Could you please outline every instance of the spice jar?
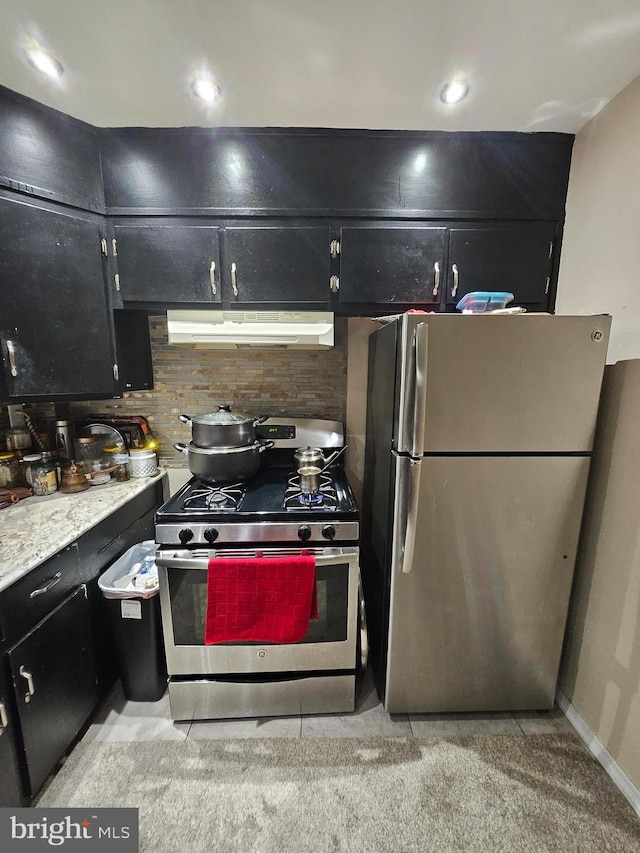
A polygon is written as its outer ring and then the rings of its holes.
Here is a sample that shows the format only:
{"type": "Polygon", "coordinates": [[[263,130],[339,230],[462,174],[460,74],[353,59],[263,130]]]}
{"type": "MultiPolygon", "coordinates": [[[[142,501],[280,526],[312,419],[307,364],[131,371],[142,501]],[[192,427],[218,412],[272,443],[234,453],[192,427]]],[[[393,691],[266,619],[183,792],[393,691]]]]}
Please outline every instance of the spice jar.
{"type": "Polygon", "coordinates": [[[51,460],[42,459],[41,461],[35,462],[31,465],[32,487],[35,495],[42,496],[48,495],[57,491],[58,486],[55,465],[51,460]]]}
{"type": "Polygon", "coordinates": [[[0,487],[12,488],[20,485],[20,464],[15,452],[0,453],[0,487]]]}
{"type": "Polygon", "coordinates": [[[36,463],[40,462],[42,459],[42,454],[37,453],[35,454],[28,454],[23,457],[22,463],[24,466],[24,479],[28,486],[32,487],[33,483],[33,472],[31,466],[36,463]]]}
{"type": "Polygon", "coordinates": [[[121,444],[119,444],[113,456],[113,460],[116,467],[114,474],[114,479],[118,482],[125,482],[129,480],[131,475],[130,470],[129,455],[125,446],[121,444]]]}
{"type": "Polygon", "coordinates": [[[94,468],[93,462],[99,461],[102,451],[102,447],[98,436],[89,436],[87,437],[79,437],[74,440],[75,461],[83,469],[85,473],[90,473],[94,468]]]}
{"type": "Polygon", "coordinates": [[[32,447],[32,437],[27,427],[22,428],[11,428],[7,430],[5,438],[7,451],[23,451],[32,447]]]}
{"type": "Polygon", "coordinates": [[[154,476],[157,472],[157,458],[154,450],[146,448],[130,448],[130,457],[131,477],[136,478],[154,476]]]}

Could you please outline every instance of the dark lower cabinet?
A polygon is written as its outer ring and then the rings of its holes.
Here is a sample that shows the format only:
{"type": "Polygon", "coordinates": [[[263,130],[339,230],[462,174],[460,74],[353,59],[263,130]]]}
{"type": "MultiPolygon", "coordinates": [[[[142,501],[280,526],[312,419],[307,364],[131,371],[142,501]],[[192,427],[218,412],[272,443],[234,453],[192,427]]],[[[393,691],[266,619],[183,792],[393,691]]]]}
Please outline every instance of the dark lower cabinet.
{"type": "Polygon", "coordinates": [[[331,234],[329,226],[296,226],[280,224],[248,227],[225,227],[223,233],[223,293],[225,303],[242,305],[290,307],[329,310],[331,302],[331,234]]]}
{"type": "Polygon", "coordinates": [[[16,716],[13,701],[13,689],[0,666],[0,807],[16,806],[21,804],[22,796],[19,778],[17,755],[18,750],[16,716]]]}
{"type": "Polygon", "coordinates": [[[0,377],[0,398],[9,401],[90,397],[112,397],[117,387],[114,372],[115,359],[112,318],[106,290],[105,262],[101,247],[102,238],[97,218],[59,208],[40,206],[0,191],[0,230],[2,234],[2,250],[0,254],[0,281],[2,288],[2,309],[0,313],[0,338],[2,353],[2,369],[0,377]]]}
{"type": "Polygon", "coordinates": [[[77,734],[97,703],[96,672],[92,644],[90,609],[86,586],[82,585],[73,593],[23,639],[9,650],[8,655],[17,704],[28,782],[28,796],[37,792],[77,734]]]}
{"type": "Polygon", "coordinates": [[[217,225],[199,223],[194,220],[182,222],[171,220],[142,218],[139,222],[121,222],[114,225],[120,293],[123,303],[219,303],[221,299],[219,253],[219,237],[217,225]]]}
{"type": "Polygon", "coordinates": [[[28,805],[82,730],[100,701],[112,688],[119,675],[108,613],[98,583],[99,575],[130,547],[138,542],[153,538],[155,510],[165,498],[164,481],[158,478],[144,490],[84,534],[74,543],[25,575],[0,594],[0,806],[28,805]]]}
{"type": "Polygon", "coordinates": [[[369,312],[385,306],[397,311],[412,307],[434,310],[440,302],[444,279],[445,248],[447,231],[445,227],[431,226],[382,225],[373,227],[351,226],[340,228],[340,274],[339,305],[345,307],[345,313],[369,312]]]}
{"type": "Polygon", "coordinates": [[[505,223],[496,225],[470,224],[452,226],[449,231],[449,244],[446,287],[446,302],[452,309],[465,294],[474,291],[506,291],[514,294],[513,305],[523,306],[531,310],[547,310],[551,285],[553,255],[556,235],[556,222],[535,222],[505,223]]]}

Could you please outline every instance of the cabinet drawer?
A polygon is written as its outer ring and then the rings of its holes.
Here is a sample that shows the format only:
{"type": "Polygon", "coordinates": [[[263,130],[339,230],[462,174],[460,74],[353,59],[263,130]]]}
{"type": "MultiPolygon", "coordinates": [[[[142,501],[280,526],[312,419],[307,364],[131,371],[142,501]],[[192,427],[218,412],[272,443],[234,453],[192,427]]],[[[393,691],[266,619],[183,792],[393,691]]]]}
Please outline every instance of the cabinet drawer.
{"type": "Polygon", "coordinates": [[[39,566],[6,590],[0,598],[0,623],[4,631],[4,639],[9,642],[13,642],[30,630],[62,601],[80,582],[79,553],[77,543],[73,543],[62,551],[39,566]]]}

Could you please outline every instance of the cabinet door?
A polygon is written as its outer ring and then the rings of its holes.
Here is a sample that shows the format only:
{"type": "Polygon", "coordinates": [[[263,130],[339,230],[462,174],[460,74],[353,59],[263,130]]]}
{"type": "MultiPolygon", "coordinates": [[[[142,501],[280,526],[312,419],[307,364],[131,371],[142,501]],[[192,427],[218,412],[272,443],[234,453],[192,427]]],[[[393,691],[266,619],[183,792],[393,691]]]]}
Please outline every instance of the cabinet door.
{"type": "Polygon", "coordinates": [[[11,686],[5,678],[4,672],[0,667],[0,807],[21,806],[22,802],[17,765],[17,747],[15,739],[16,721],[10,694],[11,686]]]}
{"type": "Polygon", "coordinates": [[[474,291],[506,291],[515,294],[512,304],[539,310],[547,310],[551,280],[553,251],[556,231],[556,222],[525,222],[486,226],[479,224],[464,226],[455,226],[450,229],[447,280],[447,303],[453,306],[467,293],[474,291]]]}
{"type": "Polygon", "coordinates": [[[3,193],[0,197],[0,230],[3,234],[0,255],[0,282],[2,289],[2,309],[0,313],[0,331],[4,387],[1,394],[8,400],[56,399],[75,396],[112,397],[115,389],[113,330],[101,250],[101,235],[97,219],[83,217],[51,207],[41,207],[11,198],[3,193]]]}
{"type": "Polygon", "coordinates": [[[341,305],[360,304],[365,307],[390,306],[400,309],[407,307],[433,307],[439,303],[443,279],[446,229],[442,227],[389,226],[385,227],[345,227],[341,228],[340,253],[340,279],[339,300],[341,305]]]}
{"type": "Polygon", "coordinates": [[[90,609],[86,589],[83,585],[73,593],[23,639],[9,650],[8,654],[17,704],[26,760],[29,794],[35,795],[72,742],[97,704],[96,672],[92,644],[90,609]]]}
{"type": "Polygon", "coordinates": [[[117,243],[117,264],[121,296],[124,303],[138,302],[189,303],[212,303],[221,302],[219,270],[219,239],[217,226],[191,223],[165,222],[145,219],[136,224],[124,223],[115,225],[114,230],[117,243]]]}
{"type": "Polygon", "coordinates": [[[252,304],[290,306],[312,309],[328,308],[330,304],[330,230],[328,226],[316,227],[265,226],[254,227],[229,227],[224,229],[223,246],[225,302],[236,304],[252,304]]]}

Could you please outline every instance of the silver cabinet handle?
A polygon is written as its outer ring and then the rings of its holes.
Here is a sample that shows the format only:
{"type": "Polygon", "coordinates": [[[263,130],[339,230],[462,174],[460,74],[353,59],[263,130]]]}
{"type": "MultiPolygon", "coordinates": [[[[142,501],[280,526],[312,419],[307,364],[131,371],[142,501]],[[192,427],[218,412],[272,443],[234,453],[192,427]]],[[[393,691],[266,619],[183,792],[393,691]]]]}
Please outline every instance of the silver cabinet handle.
{"type": "Polygon", "coordinates": [[[113,256],[117,256],[118,252],[117,251],[117,242],[116,238],[112,238],[112,252],[113,256]]]}
{"type": "Polygon", "coordinates": [[[7,348],[9,359],[11,376],[16,377],[18,373],[16,362],[16,354],[14,342],[10,340],[7,340],[7,348]]]}
{"type": "Polygon", "coordinates": [[[338,293],[340,285],[339,282],[339,277],[333,274],[330,278],[330,289],[332,293],[338,293]]]}
{"type": "Polygon", "coordinates": [[[436,261],[434,265],[434,285],[432,293],[434,297],[438,295],[439,288],[440,282],[440,276],[441,274],[439,262],[436,261]]]}
{"type": "Polygon", "coordinates": [[[61,572],[57,572],[52,578],[48,579],[44,586],[40,588],[34,590],[29,594],[30,600],[40,595],[45,593],[59,582],[61,578],[61,572]]]}
{"type": "Polygon", "coordinates": [[[6,711],[6,707],[4,703],[0,701],[0,736],[8,726],[8,717],[6,711]]]}
{"type": "Polygon", "coordinates": [[[452,265],[453,280],[452,297],[455,297],[457,292],[459,280],[459,274],[458,269],[456,264],[452,265]]]}
{"type": "Polygon", "coordinates": [[[209,273],[210,273],[210,283],[212,292],[214,295],[217,294],[217,289],[215,279],[215,261],[211,261],[209,273]]]}
{"type": "Polygon", "coordinates": [[[35,689],[33,681],[32,674],[25,670],[24,666],[20,666],[19,673],[22,677],[26,679],[27,683],[28,690],[24,697],[25,703],[29,703],[31,699],[35,692],[35,689]]]}
{"type": "Polygon", "coordinates": [[[235,262],[231,264],[231,279],[233,292],[234,296],[238,296],[238,292],[236,276],[236,270],[237,270],[235,262]]]}

